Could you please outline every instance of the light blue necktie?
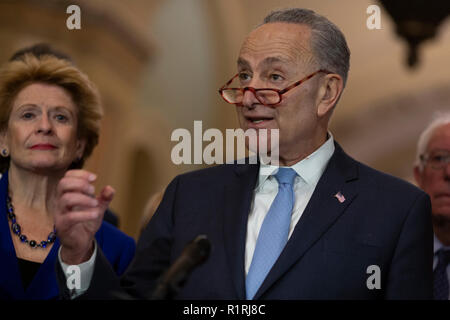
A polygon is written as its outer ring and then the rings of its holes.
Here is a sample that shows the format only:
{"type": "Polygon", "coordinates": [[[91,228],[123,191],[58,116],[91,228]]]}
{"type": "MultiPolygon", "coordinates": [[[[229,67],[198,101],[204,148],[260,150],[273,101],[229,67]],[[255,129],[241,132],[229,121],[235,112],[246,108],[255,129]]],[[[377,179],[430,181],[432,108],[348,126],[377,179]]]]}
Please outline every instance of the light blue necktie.
{"type": "Polygon", "coordinates": [[[297,174],[293,169],[287,168],[279,168],[278,172],[275,176],[278,182],[279,186],[278,192],[262,224],[258,237],[251,264],[246,279],[246,289],[247,299],[253,299],[254,296],[282,251],[288,239],[289,230],[295,197],[294,196],[293,186],[294,180],[297,174]]]}

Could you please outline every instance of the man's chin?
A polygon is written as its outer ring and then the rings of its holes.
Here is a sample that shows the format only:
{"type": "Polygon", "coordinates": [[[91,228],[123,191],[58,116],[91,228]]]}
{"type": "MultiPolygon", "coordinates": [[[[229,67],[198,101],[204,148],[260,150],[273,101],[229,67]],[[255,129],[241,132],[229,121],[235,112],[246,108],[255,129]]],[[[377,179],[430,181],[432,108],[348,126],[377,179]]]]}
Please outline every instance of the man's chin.
{"type": "Polygon", "coordinates": [[[257,155],[261,162],[265,164],[279,165],[279,154],[278,147],[276,144],[275,146],[271,145],[270,141],[263,141],[261,144],[261,141],[257,141],[259,142],[255,144],[250,144],[246,143],[246,148],[250,151],[252,155],[257,155]],[[274,152],[272,151],[272,147],[274,147],[274,152]]]}
{"type": "Polygon", "coordinates": [[[439,213],[433,213],[432,216],[433,224],[441,228],[446,228],[450,229],[450,211],[445,211],[447,212],[439,213]]]}

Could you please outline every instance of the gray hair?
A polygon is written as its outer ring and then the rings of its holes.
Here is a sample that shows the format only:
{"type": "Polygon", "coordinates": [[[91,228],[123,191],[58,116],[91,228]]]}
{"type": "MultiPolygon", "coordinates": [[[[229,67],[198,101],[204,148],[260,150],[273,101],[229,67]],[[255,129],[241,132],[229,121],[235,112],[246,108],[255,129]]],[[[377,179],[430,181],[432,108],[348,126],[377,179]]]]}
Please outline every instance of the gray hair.
{"type": "Polygon", "coordinates": [[[423,165],[421,161],[420,157],[425,153],[431,138],[435,130],[445,125],[450,124],[450,112],[446,111],[437,111],[433,116],[431,121],[420,135],[417,146],[416,157],[415,162],[415,166],[418,166],[421,171],[423,170],[423,165]]]}
{"type": "Polygon", "coordinates": [[[334,72],[342,76],[345,88],[349,69],[350,61],[350,52],[345,37],[338,27],[326,18],[318,14],[311,10],[296,8],[292,8],[272,12],[265,17],[263,24],[279,22],[302,24],[309,26],[311,29],[311,47],[316,58],[321,68],[334,72]]]}

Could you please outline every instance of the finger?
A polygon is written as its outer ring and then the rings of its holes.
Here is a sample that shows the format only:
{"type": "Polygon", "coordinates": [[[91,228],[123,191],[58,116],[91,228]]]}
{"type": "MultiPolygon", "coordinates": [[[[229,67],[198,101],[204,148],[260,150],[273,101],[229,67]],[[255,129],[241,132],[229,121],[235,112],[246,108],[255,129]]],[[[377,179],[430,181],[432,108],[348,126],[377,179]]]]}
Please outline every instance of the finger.
{"type": "Polygon", "coordinates": [[[97,207],[99,205],[99,201],[96,199],[86,195],[85,195],[81,193],[69,192],[64,194],[61,198],[62,209],[67,209],[63,211],[69,211],[74,210],[74,207],[80,208],[87,208],[85,209],[93,208],[97,207]]]}
{"type": "Polygon", "coordinates": [[[99,201],[101,205],[106,204],[106,208],[108,206],[111,201],[112,201],[115,194],[115,191],[111,186],[107,185],[101,191],[98,197],[97,198],[99,201]]]}
{"type": "Polygon", "coordinates": [[[90,183],[85,179],[76,177],[64,177],[59,181],[58,186],[58,194],[61,195],[68,192],[80,192],[92,197],[95,197],[95,186],[90,183]]]}
{"type": "Polygon", "coordinates": [[[91,182],[95,181],[97,177],[95,174],[86,170],[80,169],[76,169],[72,170],[68,170],[65,174],[65,177],[73,177],[85,179],[91,182]]]}
{"type": "Polygon", "coordinates": [[[97,199],[99,202],[99,206],[104,212],[109,206],[109,205],[113,199],[115,192],[115,191],[112,187],[108,185],[102,189],[97,199]]]}

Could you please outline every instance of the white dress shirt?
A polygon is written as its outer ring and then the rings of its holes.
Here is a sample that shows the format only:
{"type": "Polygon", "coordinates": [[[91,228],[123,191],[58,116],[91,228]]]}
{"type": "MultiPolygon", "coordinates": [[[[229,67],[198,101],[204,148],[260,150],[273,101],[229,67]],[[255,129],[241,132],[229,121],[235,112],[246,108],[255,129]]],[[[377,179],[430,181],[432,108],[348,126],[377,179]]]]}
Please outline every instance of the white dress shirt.
{"type": "MultiPolygon", "coordinates": [[[[80,287],[72,289],[70,293],[70,298],[73,299],[83,294],[89,288],[94,270],[96,253],[97,253],[97,243],[94,239],[94,250],[91,258],[87,261],[78,265],[80,278],[80,287]]],[[[66,277],[66,280],[68,280],[71,274],[68,270],[70,266],[62,261],[61,256],[61,246],[58,251],[58,260],[66,277]]]]}
{"type": "MultiPolygon", "coordinates": [[[[291,218],[291,221],[288,238],[292,233],[311,197],[319,180],[323,173],[335,149],[333,137],[330,132],[327,141],[309,156],[290,167],[298,174],[294,181],[294,187],[295,201],[291,218]]],[[[257,184],[254,192],[253,199],[247,223],[247,232],[245,252],[245,272],[248,273],[261,226],[268,211],[278,192],[278,183],[274,175],[279,167],[261,164],[257,184]]]]}
{"type": "MultiPolygon", "coordinates": [[[[450,250],[450,246],[444,246],[438,239],[434,234],[434,250],[433,267],[433,271],[434,271],[436,267],[438,262],[438,258],[436,254],[436,252],[442,248],[442,249],[446,250],[450,250]]],[[[450,282],[450,264],[448,264],[446,269],[447,273],[447,278],[450,282]]],[[[449,301],[450,299],[450,287],[449,289],[449,301]]]]}

